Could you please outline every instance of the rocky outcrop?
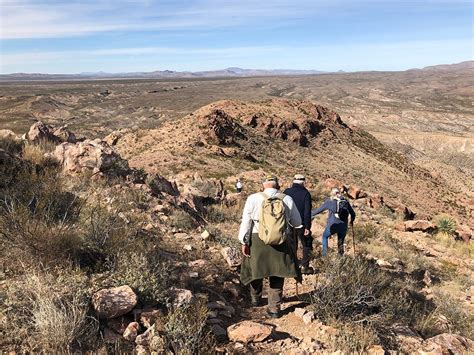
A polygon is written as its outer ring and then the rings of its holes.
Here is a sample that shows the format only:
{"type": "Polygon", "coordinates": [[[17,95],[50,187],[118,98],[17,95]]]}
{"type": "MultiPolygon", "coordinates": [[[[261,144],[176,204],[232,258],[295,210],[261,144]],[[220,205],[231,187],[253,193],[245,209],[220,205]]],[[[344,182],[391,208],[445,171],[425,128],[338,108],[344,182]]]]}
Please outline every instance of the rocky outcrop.
{"type": "Polygon", "coordinates": [[[137,305],[137,296],[129,286],[125,285],[118,287],[103,289],[93,294],[92,299],[92,305],[99,318],[104,319],[109,319],[123,315],[131,311],[137,305]]]}
{"type": "Polygon", "coordinates": [[[456,334],[443,333],[438,335],[431,338],[426,339],[423,344],[423,349],[428,352],[432,352],[436,354],[456,354],[469,353],[474,350],[474,342],[469,339],[456,334]]]}
{"type": "Polygon", "coordinates": [[[234,145],[237,143],[237,139],[241,139],[245,138],[243,127],[238,124],[234,119],[223,110],[219,109],[215,109],[205,116],[203,120],[207,126],[206,129],[208,139],[208,143],[218,145],[234,145]]]}
{"type": "Polygon", "coordinates": [[[105,142],[98,139],[94,140],[87,139],[82,142],[74,143],[63,143],[57,146],[54,152],[54,156],[60,163],[63,167],[63,171],[68,174],[72,174],[88,172],[95,174],[103,174],[107,176],[126,176],[130,171],[127,161],[121,158],[120,155],[105,142]]]}
{"type": "Polygon", "coordinates": [[[227,329],[227,333],[230,340],[236,342],[248,343],[253,342],[261,342],[267,339],[272,333],[272,328],[271,326],[251,321],[243,321],[230,326],[227,329]]]}
{"type": "Polygon", "coordinates": [[[19,140],[19,138],[13,131],[6,129],[0,129],[0,139],[4,139],[19,140]]]}
{"type": "Polygon", "coordinates": [[[437,228],[436,227],[433,223],[427,220],[410,220],[404,222],[404,227],[405,231],[411,232],[418,231],[426,232],[428,233],[433,231],[437,228]]]}
{"type": "Polygon", "coordinates": [[[74,143],[76,142],[76,138],[75,134],[68,130],[66,126],[55,128],[40,121],[39,121],[31,126],[26,136],[27,140],[36,143],[43,141],[47,141],[55,143],[59,143],[63,142],[74,143]]]}
{"type": "Polygon", "coordinates": [[[456,229],[455,234],[457,238],[467,243],[471,240],[473,236],[473,232],[468,227],[464,226],[458,226],[456,229]]]}
{"type": "Polygon", "coordinates": [[[163,193],[172,196],[179,196],[180,193],[177,186],[176,182],[171,182],[162,176],[156,174],[153,178],[148,181],[148,184],[151,189],[152,193],[155,195],[162,195],[163,193]]]}
{"type": "Polygon", "coordinates": [[[348,189],[347,194],[350,198],[355,199],[365,198],[368,196],[366,192],[364,191],[359,187],[355,185],[351,185],[348,189]]]}

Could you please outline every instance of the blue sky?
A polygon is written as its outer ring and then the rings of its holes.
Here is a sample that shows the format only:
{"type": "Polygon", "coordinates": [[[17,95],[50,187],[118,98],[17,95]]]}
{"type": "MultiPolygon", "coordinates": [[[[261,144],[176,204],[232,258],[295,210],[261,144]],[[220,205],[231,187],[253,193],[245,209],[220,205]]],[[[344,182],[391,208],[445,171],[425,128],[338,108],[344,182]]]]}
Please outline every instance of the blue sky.
{"type": "Polygon", "coordinates": [[[473,2],[469,0],[272,0],[84,0],[1,0],[0,25],[1,73],[21,72],[72,73],[101,71],[120,72],[166,70],[193,71],[220,69],[233,66],[248,68],[277,69],[308,69],[332,71],[383,70],[400,70],[437,64],[452,63],[473,59],[473,2]]]}

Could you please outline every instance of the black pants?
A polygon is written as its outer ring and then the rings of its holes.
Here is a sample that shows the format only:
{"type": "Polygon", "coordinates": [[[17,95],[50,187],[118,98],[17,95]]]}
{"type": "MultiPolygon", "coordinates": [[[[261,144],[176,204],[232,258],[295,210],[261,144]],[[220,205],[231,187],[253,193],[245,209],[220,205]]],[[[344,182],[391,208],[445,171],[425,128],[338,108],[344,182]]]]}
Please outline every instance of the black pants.
{"type": "Polygon", "coordinates": [[[303,256],[299,264],[303,267],[307,267],[309,266],[310,258],[312,250],[313,236],[312,238],[311,234],[307,236],[304,235],[304,228],[301,228],[296,230],[296,234],[302,246],[303,250],[303,256]]]}
{"type": "MultiPolygon", "coordinates": [[[[268,307],[271,311],[275,312],[280,310],[280,306],[282,301],[282,297],[284,281],[283,277],[270,276],[269,279],[268,300],[268,307]]],[[[251,296],[260,299],[262,294],[263,288],[263,279],[252,280],[250,284],[251,296]]]]}

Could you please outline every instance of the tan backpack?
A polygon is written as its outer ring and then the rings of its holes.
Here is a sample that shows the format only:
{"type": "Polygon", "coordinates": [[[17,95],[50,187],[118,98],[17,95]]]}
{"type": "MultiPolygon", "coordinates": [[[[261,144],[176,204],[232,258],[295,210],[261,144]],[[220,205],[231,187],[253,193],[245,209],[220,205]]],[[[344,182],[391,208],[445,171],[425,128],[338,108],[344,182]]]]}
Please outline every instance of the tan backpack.
{"type": "Polygon", "coordinates": [[[286,241],[286,230],[287,226],[285,206],[283,200],[285,195],[281,193],[271,197],[262,192],[261,194],[265,198],[261,206],[259,221],[258,232],[259,237],[266,245],[280,245],[286,241]]]}

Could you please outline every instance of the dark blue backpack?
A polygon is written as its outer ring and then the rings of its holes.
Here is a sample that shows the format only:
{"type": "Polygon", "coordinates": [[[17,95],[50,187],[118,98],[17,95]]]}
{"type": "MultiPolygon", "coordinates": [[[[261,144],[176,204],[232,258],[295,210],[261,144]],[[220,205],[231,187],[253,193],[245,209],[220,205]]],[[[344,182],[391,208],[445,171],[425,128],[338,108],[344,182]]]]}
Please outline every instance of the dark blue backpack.
{"type": "Polygon", "coordinates": [[[347,223],[350,212],[349,211],[349,203],[345,198],[341,197],[335,200],[337,205],[335,215],[335,217],[347,223]]]}

